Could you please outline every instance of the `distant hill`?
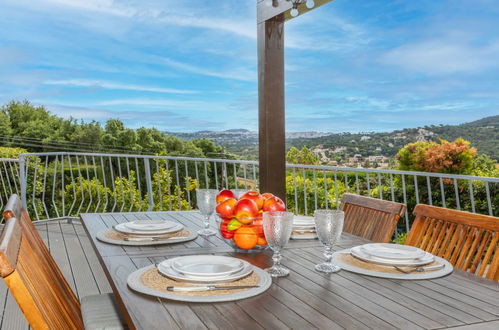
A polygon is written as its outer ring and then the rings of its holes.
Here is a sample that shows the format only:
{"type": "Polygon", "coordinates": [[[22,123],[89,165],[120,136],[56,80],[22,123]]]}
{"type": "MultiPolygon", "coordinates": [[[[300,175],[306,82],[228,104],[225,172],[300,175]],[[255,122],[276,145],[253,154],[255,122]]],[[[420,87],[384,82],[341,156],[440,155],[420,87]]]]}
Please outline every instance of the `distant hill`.
{"type": "MultiPolygon", "coordinates": [[[[228,129],[230,130],[218,131],[201,131],[190,133],[164,132],[167,134],[188,140],[204,138],[212,139],[218,144],[226,147],[229,152],[237,154],[245,159],[256,159],[258,152],[258,132],[246,130],[247,129],[228,129]]],[[[328,134],[327,133],[315,132],[290,132],[286,133],[286,138],[290,140],[298,138],[313,138],[325,136],[328,134]]]]}
{"type": "MultiPolygon", "coordinates": [[[[453,140],[459,137],[471,141],[473,147],[477,148],[479,153],[486,154],[495,160],[499,160],[499,116],[492,116],[475,121],[459,125],[436,125],[414,128],[407,128],[390,132],[376,132],[330,134],[318,132],[290,132],[286,134],[288,148],[292,146],[300,148],[304,146],[314,150],[322,158],[324,163],[335,161],[339,164],[345,164],[349,158],[359,155],[363,158],[371,156],[383,156],[392,159],[402,147],[409,143],[421,140],[439,140],[437,139],[453,140]]],[[[192,133],[179,133],[165,132],[183,139],[210,138],[218,144],[226,147],[228,151],[236,154],[246,159],[256,159],[258,154],[258,136],[257,132],[241,129],[233,129],[224,131],[203,131],[192,133]]]]}
{"type": "Polygon", "coordinates": [[[376,133],[372,132],[355,134],[349,133],[332,134],[324,137],[309,139],[296,139],[288,141],[289,146],[316,148],[327,150],[337,150],[346,149],[339,152],[342,156],[351,157],[356,154],[360,154],[364,157],[369,156],[382,155],[388,157],[392,157],[405,145],[409,143],[423,140],[430,141],[438,141],[438,139],[452,140],[461,137],[471,142],[472,146],[477,148],[479,153],[485,154],[495,160],[499,160],[499,116],[491,116],[475,121],[458,125],[436,125],[414,128],[409,128],[388,132],[376,133]]]}

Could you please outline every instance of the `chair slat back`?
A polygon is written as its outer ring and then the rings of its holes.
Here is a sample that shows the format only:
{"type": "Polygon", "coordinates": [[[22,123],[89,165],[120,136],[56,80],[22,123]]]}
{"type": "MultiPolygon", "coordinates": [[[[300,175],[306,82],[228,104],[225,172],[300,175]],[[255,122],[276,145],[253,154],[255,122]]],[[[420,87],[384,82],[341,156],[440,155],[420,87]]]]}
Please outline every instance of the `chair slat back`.
{"type": "Polygon", "coordinates": [[[396,226],[400,218],[404,213],[407,207],[404,204],[368,197],[348,193],[343,195],[341,203],[341,208],[345,213],[344,231],[370,240],[376,242],[389,242],[392,236],[396,226]]]}
{"type": "Polygon", "coordinates": [[[65,279],[25,210],[21,208],[16,210],[17,205],[22,202],[15,195],[10,198],[5,212],[6,222],[0,241],[0,273],[13,296],[19,305],[30,325],[34,329],[84,329],[79,301],[65,279]],[[19,220],[14,214],[20,216],[19,220]]]}
{"type": "Polygon", "coordinates": [[[499,281],[499,218],[490,216],[426,205],[420,203],[414,208],[415,219],[406,241],[407,245],[415,246],[449,261],[455,268],[496,281],[499,281]]]}

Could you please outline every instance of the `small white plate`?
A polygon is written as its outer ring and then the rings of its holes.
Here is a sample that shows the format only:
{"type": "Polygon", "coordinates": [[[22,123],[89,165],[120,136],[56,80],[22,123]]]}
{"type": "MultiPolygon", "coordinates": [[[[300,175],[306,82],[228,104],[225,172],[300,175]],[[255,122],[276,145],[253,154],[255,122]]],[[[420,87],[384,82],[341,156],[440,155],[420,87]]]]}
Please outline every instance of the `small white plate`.
{"type": "Polygon", "coordinates": [[[221,276],[193,276],[180,273],[176,271],[171,267],[171,263],[175,258],[171,259],[168,259],[158,264],[158,271],[165,276],[179,281],[199,283],[212,283],[229,282],[234,281],[247,276],[253,272],[254,266],[244,261],[242,261],[244,264],[243,268],[239,271],[235,273],[227,275],[221,276]]]}
{"type": "Polygon", "coordinates": [[[290,238],[294,240],[305,240],[316,239],[319,237],[315,234],[311,233],[311,235],[294,235],[292,234],[290,238]]]}
{"type": "Polygon", "coordinates": [[[299,223],[302,224],[314,224],[315,226],[315,222],[314,217],[304,216],[300,216],[298,215],[294,217],[293,222],[295,224],[299,223]]]}
{"type": "Polygon", "coordinates": [[[125,226],[133,230],[144,231],[155,231],[169,229],[174,227],[178,225],[178,223],[172,221],[160,220],[135,220],[137,221],[133,221],[125,223],[125,226]]]}
{"type": "Polygon", "coordinates": [[[293,225],[293,230],[298,230],[296,231],[305,230],[314,230],[315,232],[316,228],[315,225],[311,226],[299,226],[293,225]]]}
{"type": "Polygon", "coordinates": [[[405,260],[411,260],[418,259],[425,256],[426,252],[418,248],[412,246],[406,245],[383,243],[373,243],[369,244],[361,245],[361,250],[365,253],[378,258],[388,259],[405,260]]]}
{"type": "Polygon", "coordinates": [[[113,227],[115,230],[126,234],[139,235],[160,235],[164,234],[173,233],[181,230],[185,227],[182,224],[178,224],[175,226],[171,228],[160,230],[155,231],[149,230],[148,231],[136,230],[131,229],[126,226],[126,223],[122,223],[113,227]]]}
{"type": "Polygon", "coordinates": [[[434,256],[430,253],[425,252],[424,256],[418,259],[410,260],[406,260],[386,259],[375,257],[362,251],[361,246],[357,246],[350,249],[351,255],[361,260],[368,262],[384,265],[389,265],[394,266],[392,265],[403,266],[420,266],[428,264],[434,261],[434,256]]]}
{"type": "Polygon", "coordinates": [[[197,256],[185,256],[176,258],[171,261],[171,267],[176,271],[182,274],[199,277],[212,276],[223,276],[232,274],[242,270],[245,264],[240,259],[222,256],[205,255],[197,256]]]}

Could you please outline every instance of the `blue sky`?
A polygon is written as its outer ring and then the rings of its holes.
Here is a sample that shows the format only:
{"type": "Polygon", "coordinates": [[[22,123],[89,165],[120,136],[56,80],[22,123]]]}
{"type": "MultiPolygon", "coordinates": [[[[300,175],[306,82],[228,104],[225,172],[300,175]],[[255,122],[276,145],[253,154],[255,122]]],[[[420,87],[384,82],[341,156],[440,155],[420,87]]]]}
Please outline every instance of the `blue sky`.
{"type": "MultiPolygon", "coordinates": [[[[0,0],[0,105],[16,99],[45,105],[50,111],[60,116],[102,121],[117,117],[133,128],[144,126],[170,131],[222,130],[236,128],[257,129],[256,0],[119,0],[20,0],[14,1],[0,0]]],[[[286,28],[286,127],[288,131],[380,131],[434,124],[455,124],[499,114],[499,7],[496,0],[390,0],[338,0],[288,22],[286,28]]]]}

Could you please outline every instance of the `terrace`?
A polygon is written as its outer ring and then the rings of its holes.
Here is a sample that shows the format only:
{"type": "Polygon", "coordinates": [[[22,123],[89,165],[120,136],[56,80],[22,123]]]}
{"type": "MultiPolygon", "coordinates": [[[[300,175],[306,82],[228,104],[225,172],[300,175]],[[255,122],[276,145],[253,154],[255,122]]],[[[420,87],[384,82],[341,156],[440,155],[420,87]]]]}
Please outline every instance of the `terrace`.
{"type": "MultiPolygon", "coordinates": [[[[132,214],[143,212],[186,210],[195,209],[195,187],[221,189],[242,189],[259,188],[259,162],[237,160],[110,154],[61,153],[42,153],[21,155],[19,159],[3,159],[0,164],[1,206],[5,207],[6,197],[13,193],[20,194],[42,237],[72,288],[79,297],[100,293],[112,292],[96,253],[92,248],[92,238],[86,234],[80,220],[80,214],[85,213],[132,214]]],[[[413,221],[412,211],[415,205],[421,203],[497,216],[499,178],[441,174],[432,173],[288,164],[286,168],[287,196],[288,207],[296,214],[311,214],[318,208],[339,208],[342,195],[348,192],[406,204],[408,208],[396,227],[393,242],[404,239],[413,221]]],[[[2,329],[17,329],[28,328],[27,322],[15,301],[1,282],[2,329]]]]}
{"type": "MultiPolygon", "coordinates": [[[[3,226],[13,232],[18,220],[22,220],[21,205],[31,216],[36,228],[73,292],[79,300],[93,294],[113,293],[128,325],[132,328],[170,327],[175,328],[372,328],[447,328],[454,327],[495,328],[499,322],[496,278],[498,230],[480,229],[477,234],[470,234],[477,228],[465,224],[455,225],[437,225],[438,236],[425,241],[440,241],[457,227],[453,244],[469,252],[453,262],[456,269],[446,277],[412,282],[391,269],[398,276],[381,279],[346,271],[333,275],[313,271],[314,264],[322,260],[322,248],[317,240],[291,241],[286,248],[284,264],[292,270],[287,279],[270,281],[271,288],[258,296],[234,302],[200,304],[149,297],[132,291],[128,277],[131,273],[146,267],[158,268],[158,262],[182,255],[217,254],[237,257],[261,268],[269,266],[271,259],[268,251],[252,254],[237,253],[221,236],[196,237],[191,241],[179,241],[173,246],[115,246],[98,238],[100,232],[110,230],[121,224],[143,218],[175,221],[191,232],[203,227],[197,207],[196,190],[205,188],[218,189],[256,189],[272,193],[284,199],[289,210],[296,215],[311,216],[316,209],[340,209],[342,197],[348,193],[404,204],[407,208],[396,225],[389,241],[404,244],[415,220],[413,212],[418,204],[465,211],[490,216],[479,218],[489,221],[499,214],[499,178],[406,171],[286,164],[284,142],[284,25],[287,20],[310,10],[304,1],[270,1],[270,7],[258,0],[259,103],[260,145],[259,161],[136,155],[65,152],[21,154],[18,159],[0,159],[0,206],[13,214],[3,226]],[[19,194],[21,202],[15,207],[8,201],[11,194],[19,194]],[[487,247],[486,261],[479,263],[487,247]],[[470,264],[461,271],[458,264],[470,264]],[[482,276],[493,274],[488,280],[473,274],[482,276]]],[[[29,325],[3,280],[0,286],[1,329],[28,329],[29,325]]],[[[369,242],[365,237],[344,233],[335,249],[347,249],[369,242]]],[[[21,243],[31,238],[22,223],[18,236],[10,240],[17,244],[17,252],[25,248],[21,243]]],[[[315,0],[315,9],[331,1],[315,0]]],[[[427,226],[435,225],[438,221],[432,218],[427,226]]],[[[12,252],[4,249],[6,259],[12,252]]],[[[212,218],[212,227],[218,228],[212,218]]]]}

